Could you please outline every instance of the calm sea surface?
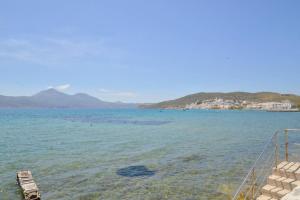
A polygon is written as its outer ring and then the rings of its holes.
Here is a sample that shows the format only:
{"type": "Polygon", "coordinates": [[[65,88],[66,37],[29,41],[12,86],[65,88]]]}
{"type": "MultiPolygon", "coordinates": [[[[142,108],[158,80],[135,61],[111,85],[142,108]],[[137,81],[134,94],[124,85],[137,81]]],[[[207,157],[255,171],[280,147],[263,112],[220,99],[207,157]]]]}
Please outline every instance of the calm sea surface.
{"type": "Polygon", "coordinates": [[[143,199],[225,199],[227,190],[234,189],[241,180],[263,147],[264,142],[278,129],[291,128],[300,128],[300,113],[278,113],[251,111],[207,111],[137,110],[80,110],[58,109],[47,110],[43,109],[29,110],[2,109],[0,113],[0,199],[16,200],[21,199],[21,193],[15,182],[15,171],[22,169],[30,169],[39,187],[44,200],[102,199],[117,200],[126,199],[130,200],[143,199]]]}

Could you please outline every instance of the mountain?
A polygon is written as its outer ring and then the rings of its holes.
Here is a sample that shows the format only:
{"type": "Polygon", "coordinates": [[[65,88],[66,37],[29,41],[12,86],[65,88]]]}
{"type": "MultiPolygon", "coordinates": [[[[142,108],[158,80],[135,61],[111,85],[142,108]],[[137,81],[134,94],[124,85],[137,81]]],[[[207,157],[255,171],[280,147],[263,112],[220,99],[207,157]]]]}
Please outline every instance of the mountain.
{"type": "Polygon", "coordinates": [[[18,97],[6,96],[0,95],[0,108],[132,108],[137,107],[137,104],[132,104],[119,102],[113,103],[115,102],[106,102],[98,99],[87,94],[81,93],[71,95],[64,93],[58,91],[54,89],[49,89],[40,92],[32,96],[22,96],[18,97]]]}
{"type": "Polygon", "coordinates": [[[300,96],[299,96],[292,94],[284,94],[269,92],[248,93],[246,92],[233,92],[229,93],[198,93],[189,95],[173,100],[147,105],[141,105],[141,107],[146,108],[184,108],[186,105],[191,104],[197,102],[203,102],[201,101],[216,99],[232,100],[240,102],[244,101],[261,103],[266,102],[270,102],[274,101],[276,102],[289,101],[295,105],[293,106],[300,108],[300,96]]]}

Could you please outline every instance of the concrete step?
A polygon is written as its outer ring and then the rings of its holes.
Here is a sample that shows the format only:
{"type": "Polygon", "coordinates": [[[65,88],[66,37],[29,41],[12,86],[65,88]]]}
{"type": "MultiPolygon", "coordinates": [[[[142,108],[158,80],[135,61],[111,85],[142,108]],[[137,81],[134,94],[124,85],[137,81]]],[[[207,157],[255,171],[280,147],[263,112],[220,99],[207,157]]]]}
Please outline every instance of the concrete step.
{"type": "Polygon", "coordinates": [[[288,164],[288,162],[286,161],[285,161],[281,162],[281,163],[277,165],[277,169],[276,167],[274,167],[272,172],[274,172],[272,174],[274,175],[281,176],[280,171],[278,171],[288,164]]]}
{"type": "Polygon", "coordinates": [[[292,189],[296,188],[296,187],[300,186],[300,180],[298,180],[296,181],[291,183],[292,189]]]}
{"type": "Polygon", "coordinates": [[[271,175],[268,177],[267,184],[274,186],[278,186],[276,184],[276,180],[282,177],[275,175],[271,175]]]}
{"type": "Polygon", "coordinates": [[[300,163],[298,162],[297,162],[293,165],[288,169],[287,169],[285,173],[288,178],[294,179],[298,178],[296,176],[296,171],[299,170],[300,166],[300,163]]]}
{"type": "Polygon", "coordinates": [[[295,179],[288,178],[284,180],[283,180],[281,184],[282,184],[284,189],[291,191],[293,189],[291,183],[296,181],[295,180],[295,179]]]}
{"type": "Polygon", "coordinates": [[[300,192],[300,187],[296,187],[298,188],[294,188],[293,191],[289,193],[282,198],[280,199],[283,200],[299,200],[300,198],[300,194],[299,196],[300,192]]]}
{"type": "MultiPolygon", "coordinates": [[[[300,163],[294,163],[292,162],[285,165],[278,165],[278,166],[276,169],[274,166],[272,175],[277,176],[284,177],[288,179],[292,179],[297,180],[297,176],[296,175],[298,174],[300,179],[300,163]]],[[[282,163],[285,164],[285,163],[286,162],[282,163]]]]}
{"type": "Polygon", "coordinates": [[[286,195],[287,194],[291,192],[291,190],[288,190],[284,189],[279,191],[278,190],[277,195],[279,198],[280,199],[286,195]]]}
{"type": "Polygon", "coordinates": [[[284,188],[283,181],[287,179],[285,177],[281,177],[275,180],[276,184],[277,187],[284,188]]]}
{"type": "Polygon", "coordinates": [[[263,196],[265,196],[276,199],[280,199],[281,198],[290,192],[290,190],[288,190],[278,187],[270,185],[266,185],[262,188],[262,192],[261,190],[263,196]]]}
{"type": "Polygon", "coordinates": [[[297,180],[300,180],[300,167],[298,170],[294,172],[295,176],[296,181],[297,180]]]}
{"type": "Polygon", "coordinates": [[[269,185],[265,185],[261,190],[262,195],[263,195],[267,196],[272,197],[272,195],[271,190],[276,188],[276,186],[269,185]]]}
{"type": "Polygon", "coordinates": [[[262,195],[261,195],[255,200],[271,200],[272,198],[273,197],[262,195]]]}
{"type": "Polygon", "coordinates": [[[269,192],[271,192],[271,196],[274,198],[278,198],[276,199],[280,198],[279,192],[284,189],[280,188],[277,187],[273,189],[269,192]]]}
{"type": "Polygon", "coordinates": [[[261,195],[256,199],[259,200],[278,200],[280,199],[289,193],[295,188],[300,186],[300,162],[288,162],[284,161],[275,167],[274,167],[272,171],[272,175],[269,176],[267,180],[267,184],[261,189],[261,195]]]}
{"type": "Polygon", "coordinates": [[[279,169],[280,174],[283,178],[284,177],[288,178],[288,176],[286,172],[287,172],[287,170],[291,168],[295,163],[293,162],[291,162],[289,163],[283,167],[279,169]]]}

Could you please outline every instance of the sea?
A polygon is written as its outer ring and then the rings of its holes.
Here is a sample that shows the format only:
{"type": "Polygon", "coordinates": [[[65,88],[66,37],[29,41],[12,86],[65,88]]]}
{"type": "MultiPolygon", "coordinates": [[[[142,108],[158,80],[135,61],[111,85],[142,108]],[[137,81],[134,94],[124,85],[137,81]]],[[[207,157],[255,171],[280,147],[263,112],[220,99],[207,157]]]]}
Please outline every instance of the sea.
{"type": "MultiPolygon", "coordinates": [[[[132,109],[0,109],[0,200],[22,200],[22,193],[16,182],[16,171],[30,169],[39,188],[43,200],[136,200],[154,200],[169,199],[173,200],[220,199],[228,199],[239,185],[270,137],[278,130],[282,130],[286,128],[300,128],[300,113],[233,110],[186,110],[132,109]]],[[[300,139],[292,142],[300,144],[300,139]]]]}

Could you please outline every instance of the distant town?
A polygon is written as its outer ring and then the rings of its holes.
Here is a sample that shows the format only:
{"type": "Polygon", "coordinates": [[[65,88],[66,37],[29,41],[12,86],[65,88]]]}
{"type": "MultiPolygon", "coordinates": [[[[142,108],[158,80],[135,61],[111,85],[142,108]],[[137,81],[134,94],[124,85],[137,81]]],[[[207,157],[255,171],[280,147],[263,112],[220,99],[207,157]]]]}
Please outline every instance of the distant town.
{"type": "Polygon", "coordinates": [[[244,92],[231,92],[227,93],[215,92],[206,93],[204,92],[200,92],[184,96],[176,99],[170,100],[148,105],[143,105],[140,107],[147,108],[172,109],[209,109],[232,110],[258,110],[278,112],[295,112],[299,111],[300,107],[300,96],[293,94],[285,94],[270,92],[258,92],[254,93],[244,92]]]}
{"type": "Polygon", "coordinates": [[[217,98],[208,100],[201,101],[197,101],[193,103],[189,104],[188,104],[183,108],[186,109],[219,109],[226,110],[241,109],[256,110],[277,111],[300,111],[296,108],[293,108],[293,104],[289,101],[288,100],[281,102],[260,102],[262,103],[257,102],[245,101],[229,100],[225,100],[221,98],[217,98]]]}

